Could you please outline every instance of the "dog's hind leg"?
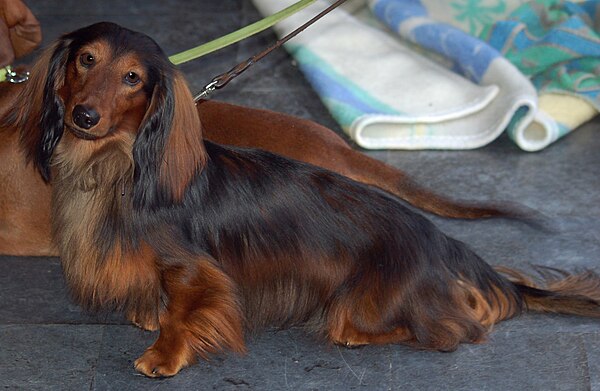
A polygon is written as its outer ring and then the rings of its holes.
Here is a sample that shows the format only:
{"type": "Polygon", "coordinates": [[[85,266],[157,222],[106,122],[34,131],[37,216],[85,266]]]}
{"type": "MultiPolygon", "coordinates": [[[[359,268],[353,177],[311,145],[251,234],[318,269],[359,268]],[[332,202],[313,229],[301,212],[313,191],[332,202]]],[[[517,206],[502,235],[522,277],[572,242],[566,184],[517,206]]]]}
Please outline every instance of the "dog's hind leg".
{"type": "Polygon", "coordinates": [[[150,377],[166,377],[175,375],[183,368],[194,362],[197,355],[207,358],[208,354],[217,352],[227,348],[240,353],[245,351],[241,313],[233,284],[226,275],[208,260],[200,260],[196,262],[181,264],[171,268],[162,273],[163,285],[166,295],[166,308],[160,316],[160,334],[158,339],[135,363],[135,369],[150,377]]]}
{"type": "Polygon", "coordinates": [[[332,343],[349,348],[354,348],[366,345],[375,344],[384,344],[405,343],[413,338],[409,330],[403,327],[398,327],[387,332],[377,333],[372,333],[359,330],[352,321],[349,316],[342,316],[329,323],[328,338],[332,343]]]}
{"type": "Polygon", "coordinates": [[[469,289],[456,281],[448,280],[446,289],[436,289],[436,286],[425,284],[415,285],[407,290],[381,289],[381,281],[376,289],[372,289],[374,283],[364,283],[342,293],[328,308],[326,327],[327,338],[335,344],[352,347],[370,344],[403,344],[422,349],[445,351],[454,351],[460,343],[479,343],[484,341],[492,325],[497,319],[486,298],[474,289],[469,289]],[[471,291],[476,291],[475,296],[471,291]]]}
{"type": "Polygon", "coordinates": [[[329,321],[328,338],[332,343],[350,348],[373,344],[377,345],[388,344],[404,344],[419,349],[435,350],[447,352],[455,350],[460,343],[479,343],[484,341],[488,330],[478,322],[470,319],[455,318],[448,316],[437,319],[408,320],[404,325],[398,325],[386,328],[383,323],[375,324],[369,324],[363,319],[358,319],[349,312],[342,311],[337,314],[334,320],[329,321]]]}

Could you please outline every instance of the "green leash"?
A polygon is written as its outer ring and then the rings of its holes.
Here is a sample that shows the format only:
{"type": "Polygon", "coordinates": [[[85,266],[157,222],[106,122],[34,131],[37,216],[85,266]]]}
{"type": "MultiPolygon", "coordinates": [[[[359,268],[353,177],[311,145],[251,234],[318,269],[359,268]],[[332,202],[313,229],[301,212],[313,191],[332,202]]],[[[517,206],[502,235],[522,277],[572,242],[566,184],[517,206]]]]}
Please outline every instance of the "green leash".
{"type": "MultiPolygon", "coordinates": [[[[231,33],[196,47],[174,55],[170,56],[169,59],[173,64],[178,65],[196,59],[237,42],[267,29],[284,19],[305,8],[316,0],[301,0],[276,13],[231,33]]],[[[277,41],[277,43],[258,54],[239,64],[226,73],[216,77],[195,97],[195,101],[207,96],[209,92],[222,87],[250,66],[297,34],[335,8],[347,0],[337,0],[335,3],[303,25],[292,32],[285,37],[277,41]]],[[[18,74],[13,71],[9,65],[7,67],[0,69],[0,82],[8,81],[14,83],[20,83],[28,80],[29,73],[22,74],[18,74]]]]}
{"type": "MultiPolygon", "coordinates": [[[[177,65],[196,59],[230,45],[267,29],[271,27],[280,21],[305,8],[316,0],[300,0],[292,5],[276,13],[231,33],[191,49],[176,54],[169,57],[170,61],[177,65]]],[[[14,83],[20,83],[27,80],[29,74],[18,74],[13,71],[10,66],[4,68],[0,68],[0,82],[8,81],[14,83]]]]}
{"type": "Polygon", "coordinates": [[[177,65],[190,61],[230,45],[267,29],[271,27],[280,21],[305,8],[316,0],[301,0],[292,5],[276,13],[256,22],[231,33],[196,47],[171,56],[169,58],[171,62],[177,65]]]}
{"type": "Polygon", "coordinates": [[[194,100],[196,103],[207,98],[212,91],[222,88],[235,78],[274,50],[278,48],[297,35],[324,16],[345,2],[347,0],[338,0],[296,29],[290,32],[285,36],[279,39],[276,43],[257,54],[238,64],[228,71],[213,78],[211,82],[204,86],[200,92],[194,96],[194,100]]]}

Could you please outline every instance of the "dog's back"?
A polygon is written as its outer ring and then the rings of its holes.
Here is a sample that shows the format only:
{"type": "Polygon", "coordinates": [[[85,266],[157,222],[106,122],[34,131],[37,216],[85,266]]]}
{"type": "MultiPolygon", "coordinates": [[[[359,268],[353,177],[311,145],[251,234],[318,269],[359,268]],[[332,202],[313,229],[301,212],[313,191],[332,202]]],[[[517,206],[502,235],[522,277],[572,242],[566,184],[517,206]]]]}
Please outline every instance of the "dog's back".
{"type": "MultiPolygon", "coordinates": [[[[494,271],[464,244],[446,236],[425,218],[406,207],[397,199],[382,191],[308,164],[288,159],[265,151],[225,147],[206,142],[208,164],[192,183],[179,207],[158,208],[159,217],[151,221],[164,221],[171,236],[173,227],[178,227],[178,237],[187,238],[186,251],[210,254],[239,287],[245,315],[251,327],[270,325],[281,327],[303,323],[326,335],[336,343],[355,345],[377,342],[403,342],[434,349],[452,350],[459,342],[479,342],[493,323],[519,313],[522,308],[522,300],[514,285],[494,271]]],[[[149,242],[160,243],[165,241],[160,228],[149,242]]]]}

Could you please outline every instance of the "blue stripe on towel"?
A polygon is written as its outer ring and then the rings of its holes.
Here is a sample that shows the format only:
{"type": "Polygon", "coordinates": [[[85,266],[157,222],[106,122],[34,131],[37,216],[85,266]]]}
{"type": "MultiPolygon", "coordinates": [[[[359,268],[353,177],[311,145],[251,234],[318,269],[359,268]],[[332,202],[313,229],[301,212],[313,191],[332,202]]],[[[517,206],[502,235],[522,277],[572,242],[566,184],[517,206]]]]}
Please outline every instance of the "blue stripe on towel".
{"type": "Polygon", "coordinates": [[[416,43],[431,50],[443,55],[447,58],[453,60],[457,69],[465,76],[476,82],[480,82],[484,74],[487,70],[493,60],[500,56],[498,52],[482,41],[469,35],[462,31],[448,25],[434,23],[419,26],[413,29],[410,33],[416,43]]]}
{"type": "Polygon", "coordinates": [[[428,14],[426,9],[419,0],[405,0],[401,1],[393,0],[380,0],[371,6],[374,14],[378,15],[381,20],[386,20],[386,23],[391,26],[398,26],[406,20],[415,17],[426,17],[428,14]]]}
{"type": "Polygon", "coordinates": [[[333,116],[343,128],[349,128],[355,119],[365,114],[400,115],[400,112],[373,97],[367,92],[345,77],[336,72],[327,62],[305,47],[298,45],[289,45],[288,50],[293,54],[305,76],[320,96],[324,103],[330,110],[333,116]]]}
{"type": "Polygon", "coordinates": [[[494,60],[500,56],[499,52],[484,42],[448,24],[436,22],[428,18],[427,11],[418,0],[379,0],[372,5],[373,13],[395,31],[400,33],[402,37],[444,56],[454,62],[454,69],[475,82],[480,82],[487,69],[494,60]],[[401,25],[408,20],[417,17],[425,18],[420,21],[408,32],[401,30],[401,25]]]}

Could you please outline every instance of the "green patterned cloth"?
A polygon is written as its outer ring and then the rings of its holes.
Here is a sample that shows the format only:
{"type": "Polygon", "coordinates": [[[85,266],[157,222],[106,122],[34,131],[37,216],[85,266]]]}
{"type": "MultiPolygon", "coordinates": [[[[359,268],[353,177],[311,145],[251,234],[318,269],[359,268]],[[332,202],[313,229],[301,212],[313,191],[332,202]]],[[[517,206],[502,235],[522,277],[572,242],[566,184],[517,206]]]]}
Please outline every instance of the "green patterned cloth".
{"type": "Polygon", "coordinates": [[[498,50],[522,72],[529,77],[540,93],[563,93],[574,94],[589,101],[596,109],[600,109],[600,40],[599,27],[595,22],[600,13],[600,1],[588,1],[577,4],[569,1],[551,0],[539,0],[526,3],[514,10],[506,20],[493,21],[483,24],[479,36],[498,50]]]}
{"type": "Polygon", "coordinates": [[[453,0],[445,2],[437,0],[370,0],[375,14],[403,37],[432,51],[455,60],[454,69],[473,81],[481,83],[483,72],[473,72],[472,63],[486,63],[480,56],[489,56],[488,49],[471,51],[476,45],[468,43],[471,36],[479,39],[506,59],[528,78],[537,91],[539,99],[534,122],[524,130],[522,124],[528,113],[525,108],[516,112],[507,129],[512,138],[523,148],[529,150],[540,150],[589,119],[600,110],[600,14],[600,0],[576,1],[552,0],[453,0]],[[470,36],[464,37],[465,45],[447,44],[448,37],[457,35],[443,25],[461,29],[470,36]],[[525,138],[532,142],[521,143],[525,138]]]}
{"type": "Polygon", "coordinates": [[[587,100],[597,108],[600,108],[598,97],[600,90],[600,27],[600,0],[584,1],[540,0],[529,1],[515,0],[454,0],[444,3],[434,0],[422,1],[429,14],[436,19],[453,25],[485,41],[501,53],[522,72],[531,79],[539,92],[551,92],[572,93],[587,100]]]}
{"type": "MultiPolygon", "coordinates": [[[[598,108],[598,80],[594,69],[600,69],[595,21],[599,0],[577,3],[566,1],[480,0],[351,0],[297,37],[286,46],[333,116],[349,136],[364,148],[435,149],[471,149],[488,144],[505,131],[523,150],[534,151],[543,149],[593,116],[598,108]]],[[[278,34],[283,36],[328,5],[328,0],[316,0],[313,6],[274,27],[278,34]]],[[[252,0],[263,15],[272,14],[295,0],[252,0]]]]}

